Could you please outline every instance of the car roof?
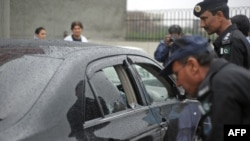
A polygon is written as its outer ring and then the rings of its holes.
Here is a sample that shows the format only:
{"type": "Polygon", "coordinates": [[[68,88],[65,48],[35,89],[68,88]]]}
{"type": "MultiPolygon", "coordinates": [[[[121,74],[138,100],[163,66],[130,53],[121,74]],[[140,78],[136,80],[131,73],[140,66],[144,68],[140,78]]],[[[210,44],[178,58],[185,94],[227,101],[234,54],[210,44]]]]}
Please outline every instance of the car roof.
{"type": "Polygon", "coordinates": [[[45,40],[23,39],[0,39],[0,66],[5,63],[11,60],[21,57],[25,55],[36,55],[45,57],[56,58],[65,59],[68,55],[80,50],[84,50],[85,53],[86,51],[86,57],[90,57],[97,52],[99,56],[100,56],[105,53],[105,55],[110,54],[108,55],[117,54],[131,54],[142,55],[144,56],[148,54],[140,50],[131,49],[125,48],[106,45],[103,45],[91,43],[86,43],[70,41],[58,40],[45,40]],[[98,52],[96,51],[99,50],[98,52]]]}

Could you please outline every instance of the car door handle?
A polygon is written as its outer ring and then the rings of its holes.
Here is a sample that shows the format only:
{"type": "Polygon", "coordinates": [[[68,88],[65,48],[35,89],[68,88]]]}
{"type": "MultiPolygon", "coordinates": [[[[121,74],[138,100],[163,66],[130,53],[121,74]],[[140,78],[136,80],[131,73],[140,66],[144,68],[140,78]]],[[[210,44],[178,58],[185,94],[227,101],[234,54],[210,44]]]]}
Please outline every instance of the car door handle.
{"type": "Polygon", "coordinates": [[[159,124],[163,127],[168,126],[168,122],[166,121],[167,122],[162,122],[159,124]]]}
{"type": "Polygon", "coordinates": [[[160,126],[166,130],[168,128],[169,122],[164,118],[162,118],[162,123],[161,121],[160,126]]]}

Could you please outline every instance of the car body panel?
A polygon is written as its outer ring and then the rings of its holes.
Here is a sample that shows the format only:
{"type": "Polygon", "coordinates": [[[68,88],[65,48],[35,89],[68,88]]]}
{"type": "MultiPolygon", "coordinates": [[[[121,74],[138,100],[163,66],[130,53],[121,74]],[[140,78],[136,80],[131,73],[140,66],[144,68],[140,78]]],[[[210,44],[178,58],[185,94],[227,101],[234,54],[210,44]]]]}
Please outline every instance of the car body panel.
{"type": "MultiPolygon", "coordinates": [[[[152,65],[155,73],[163,68],[143,51],[95,44],[60,41],[39,41],[15,39],[11,40],[0,40],[0,95],[1,99],[0,122],[0,140],[9,141],[30,141],[34,140],[38,141],[49,140],[59,141],[66,140],[76,140],[78,135],[84,140],[89,141],[93,141],[97,140],[104,141],[108,140],[117,141],[121,140],[140,141],[161,141],[166,139],[166,133],[169,129],[169,122],[173,120],[177,123],[180,114],[186,103],[197,103],[193,101],[182,102],[175,97],[169,98],[159,95],[155,99],[161,100],[159,97],[166,99],[163,103],[157,101],[152,103],[147,93],[150,89],[153,95],[158,92],[163,94],[164,90],[153,85],[155,80],[140,78],[142,77],[134,65],[138,63],[143,66],[152,65]],[[126,102],[124,110],[114,112],[115,105],[120,99],[116,99],[114,94],[119,91],[114,89],[114,93],[110,92],[113,86],[125,82],[131,83],[131,88],[134,89],[128,96],[132,99],[126,102]],[[80,106],[84,113],[79,122],[78,127],[82,128],[80,134],[74,135],[72,127],[76,127],[70,123],[72,117],[74,125],[79,118],[75,116],[71,117],[69,113],[74,113],[77,101],[82,99],[80,106]],[[110,76],[104,73],[103,69],[118,66],[121,72],[124,76],[118,79],[128,78],[123,82],[118,82],[110,83],[108,79],[114,76],[111,71],[110,76]],[[89,112],[96,116],[89,119],[89,112]],[[103,104],[103,100],[107,103],[107,108],[103,104]]],[[[174,83],[168,77],[160,79],[169,85],[167,89],[178,96],[174,83]]],[[[117,81],[115,77],[114,81],[117,81]]]]}

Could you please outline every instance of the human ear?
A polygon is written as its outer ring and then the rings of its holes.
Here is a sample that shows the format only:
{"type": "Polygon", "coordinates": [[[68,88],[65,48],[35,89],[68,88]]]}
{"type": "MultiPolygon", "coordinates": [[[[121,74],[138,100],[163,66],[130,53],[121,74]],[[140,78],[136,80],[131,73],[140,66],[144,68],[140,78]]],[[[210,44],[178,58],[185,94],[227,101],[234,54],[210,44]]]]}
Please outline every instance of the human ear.
{"type": "Polygon", "coordinates": [[[193,57],[189,57],[187,61],[187,65],[189,72],[192,72],[190,73],[194,74],[198,72],[199,64],[197,60],[193,57]]]}
{"type": "Polygon", "coordinates": [[[224,17],[224,15],[222,11],[217,11],[216,14],[218,18],[220,18],[224,17]]]}

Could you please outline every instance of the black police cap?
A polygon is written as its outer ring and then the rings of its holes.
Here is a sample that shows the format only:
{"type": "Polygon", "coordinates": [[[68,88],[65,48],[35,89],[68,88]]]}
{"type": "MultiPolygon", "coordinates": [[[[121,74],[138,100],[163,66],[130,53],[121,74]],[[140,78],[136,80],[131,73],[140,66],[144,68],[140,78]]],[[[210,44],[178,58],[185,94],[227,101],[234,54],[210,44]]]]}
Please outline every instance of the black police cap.
{"type": "Polygon", "coordinates": [[[204,11],[208,10],[212,10],[218,8],[218,7],[227,6],[227,4],[228,0],[205,0],[201,2],[200,2],[197,4],[196,5],[194,8],[193,13],[196,17],[200,17],[200,16],[204,11]]]}
{"type": "Polygon", "coordinates": [[[159,74],[162,76],[170,75],[172,72],[172,63],[177,60],[182,59],[189,56],[194,55],[201,53],[207,52],[208,53],[212,52],[213,50],[210,44],[209,45],[209,40],[202,37],[198,35],[193,35],[195,36],[183,36],[180,38],[176,39],[174,43],[172,45],[172,49],[173,47],[172,53],[165,67],[159,74]]]}

